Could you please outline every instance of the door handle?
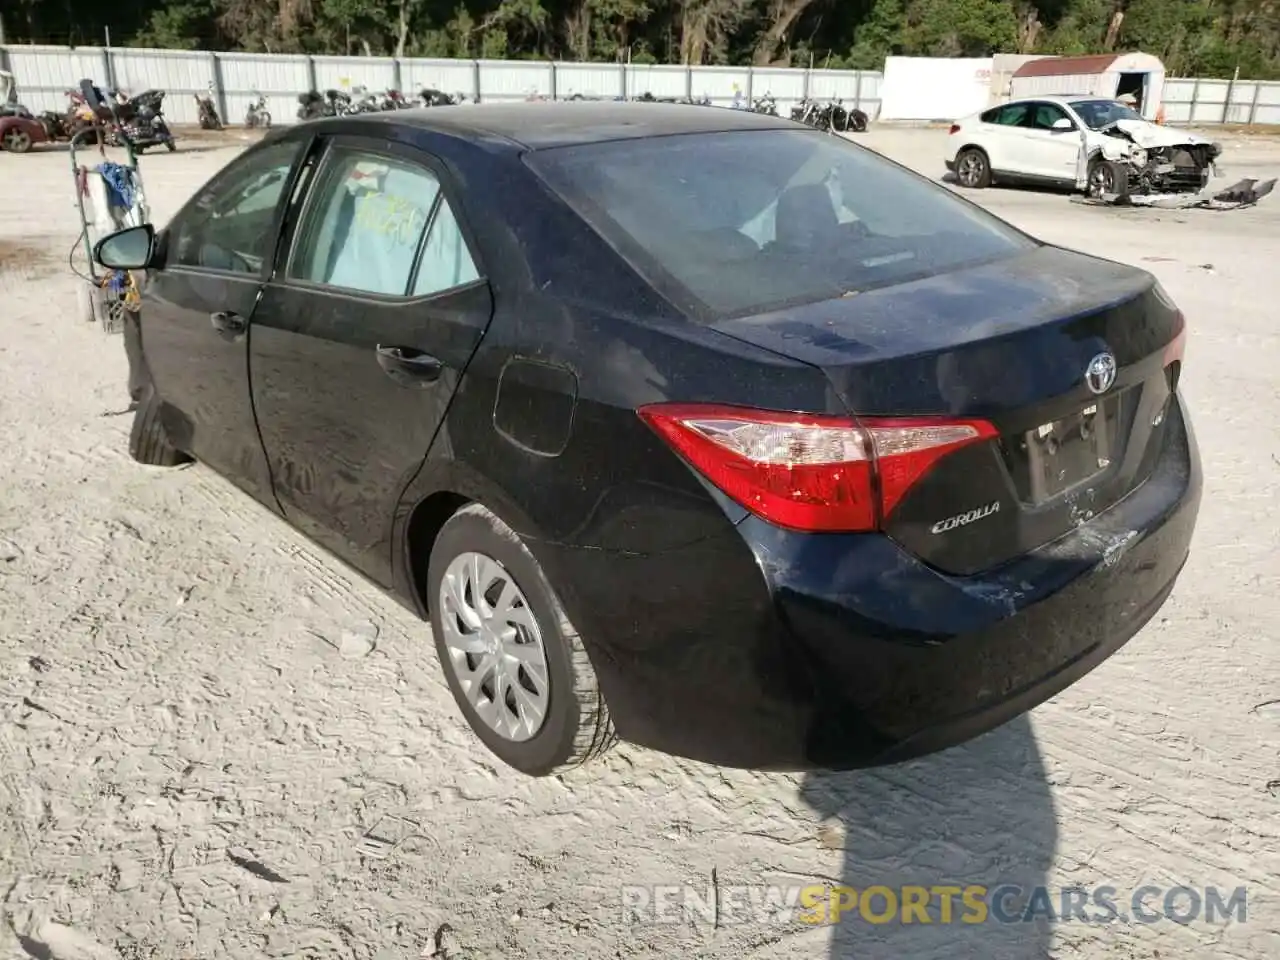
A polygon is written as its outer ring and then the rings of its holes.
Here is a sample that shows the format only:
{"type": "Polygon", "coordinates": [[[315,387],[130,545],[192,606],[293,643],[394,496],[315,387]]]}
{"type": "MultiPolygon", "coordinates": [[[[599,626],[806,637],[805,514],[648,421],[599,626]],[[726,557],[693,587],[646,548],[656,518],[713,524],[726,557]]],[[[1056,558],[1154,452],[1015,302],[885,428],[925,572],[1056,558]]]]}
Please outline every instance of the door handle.
{"type": "Polygon", "coordinates": [[[378,345],[376,349],[377,362],[388,376],[402,386],[423,388],[437,381],[443,370],[443,363],[436,358],[413,348],[405,347],[378,345]]]}
{"type": "Polygon", "coordinates": [[[210,319],[213,326],[218,333],[230,338],[235,339],[244,333],[247,328],[247,322],[245,318],[233,312],[220,311],[211,314],[210,319]]]}

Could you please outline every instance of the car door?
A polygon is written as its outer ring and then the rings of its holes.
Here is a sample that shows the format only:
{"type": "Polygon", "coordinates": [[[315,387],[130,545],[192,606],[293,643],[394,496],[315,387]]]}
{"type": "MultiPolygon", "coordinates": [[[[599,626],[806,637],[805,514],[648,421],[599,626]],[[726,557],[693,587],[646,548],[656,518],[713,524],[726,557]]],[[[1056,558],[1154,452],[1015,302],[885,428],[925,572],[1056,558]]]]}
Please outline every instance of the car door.
{"type": "Polygon", "coordinates": [[[993,171],[1023,176],[1029,175],[1027,130],[1024,125],[1029,112],[1029,106],[1023,102],[1004,104],[992,112],[991,120],[985,121],[984,138],[993,171]]]}
{"type": "Polygon", "coordinates": [[[391,572],[390,528],[399,497],[423,461],[462,374],[491,319],[492,298],[442,165],[420,151],[363,138],[337,137],[328,145],[289,243],[254,315],[249,359],[254,407],[278,499],[289,521],[372,578],[389,584],[391,572]]]}
{"type": "Polygon", "coordinates": [[[227,477],[264,503],[273,505],[272,489],[253,414],[247,365],[247,330],[273,257],[282,208],[305,143],[300,139],[265,144],[238,158],[194,197],[160,236],[161,269],[149,271],[141,320],[142,342],[150,375],[160,404],[159,415],[172,443],[227,477]]]}
{"type": "Polygon", "coordinates": [[[1080,134],[1075,123],[1061,106],[1050,102],[1036,102],[1031,105],[1025,121],[1029,163],[1029,172],[1036,176],[1050,180],[1074,183],[1078,156],[1081,147],[1080,134]],[[1053,128],[1054,123],[1064,118],[1072,124],[1069,129],[1058,130],[1053,128]]]}

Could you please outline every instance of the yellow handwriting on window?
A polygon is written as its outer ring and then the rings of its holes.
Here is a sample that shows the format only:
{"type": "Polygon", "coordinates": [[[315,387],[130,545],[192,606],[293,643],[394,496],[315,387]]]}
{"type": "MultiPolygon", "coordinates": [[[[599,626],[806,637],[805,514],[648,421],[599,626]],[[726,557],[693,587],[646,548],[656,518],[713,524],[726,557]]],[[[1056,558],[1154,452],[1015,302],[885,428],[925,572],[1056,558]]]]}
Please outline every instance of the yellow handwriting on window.
{"type": "Polygon", "coordinates": [[[386,237],[397,245],[416,245],[425,225],[426,217],[424,211],[406,198],[383,194],[370,194],[357,199],[354,223],[360,230],[386,237]]]}

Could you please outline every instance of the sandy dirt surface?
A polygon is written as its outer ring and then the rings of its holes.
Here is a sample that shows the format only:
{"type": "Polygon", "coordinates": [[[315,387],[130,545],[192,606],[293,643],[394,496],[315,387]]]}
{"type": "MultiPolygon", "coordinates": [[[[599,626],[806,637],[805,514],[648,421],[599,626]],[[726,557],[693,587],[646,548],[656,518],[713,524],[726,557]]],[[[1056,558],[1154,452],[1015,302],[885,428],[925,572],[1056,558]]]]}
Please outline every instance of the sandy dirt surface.
{"type": "MultiPolygon", "coordinates": [[[[127,459],[126,364],[120,340],[79,321],[67,260],[76,225],[67,154],[0,155],[0,257],[6,306],[0,325],[0,939],[0,957],[105,958],[631,958],[1109,958],[1280,958],[1280,395],[1280,202],[1234,214],[1101,211],[1031,191],[985,191],[974,198],[1042,238],[1151,269],[1189,314],[1191,332],[1184,385],[1202,448],[1207,486],[1193,556],[1162,614],[1117,656],[1047,705],[972,744],[877,773],[795,777],[720,770],[621,745],[605,762],[558,779],[529,780],[494,763],[461,721],[438,670],[427,628],[207,470],[142,468],[127,459]],[[699,916],[659,925],[625,917],[622,885],[691,883],[703,892],[714,878],[723,890],[746,884],[1114,886],[1122,908],[1141,885],[1249,888],[1245,922],[876,925],[854,918],[832,928],[748,922],[727,902],[720,925],[699,916]]],[[[160,222],[238,148],[200,142],[201,149],[143,157],[147,192],[160,222]]],[[[873,131],[864,141],[934,177],[941,173],[942,131],[873,131]]],[[[1227,136],[1227,173],[1280,174],[1280,143],[1227,136]]]]}

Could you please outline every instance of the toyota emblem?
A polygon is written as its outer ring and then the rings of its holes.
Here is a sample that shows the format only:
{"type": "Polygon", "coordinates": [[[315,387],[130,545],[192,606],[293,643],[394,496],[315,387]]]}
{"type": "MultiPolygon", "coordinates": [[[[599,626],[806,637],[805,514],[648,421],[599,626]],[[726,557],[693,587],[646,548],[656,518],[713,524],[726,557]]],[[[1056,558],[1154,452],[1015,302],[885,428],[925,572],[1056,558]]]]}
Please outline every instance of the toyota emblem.
{"type": "Polygon", "coordinates": [[[1115,383],[1117,368],[1115,357],[1111,353],[1107,352],[1095,356],[1086,367],[1085,378],[1087,385],[1094,394],[1103,394],[1115,383]]]}

